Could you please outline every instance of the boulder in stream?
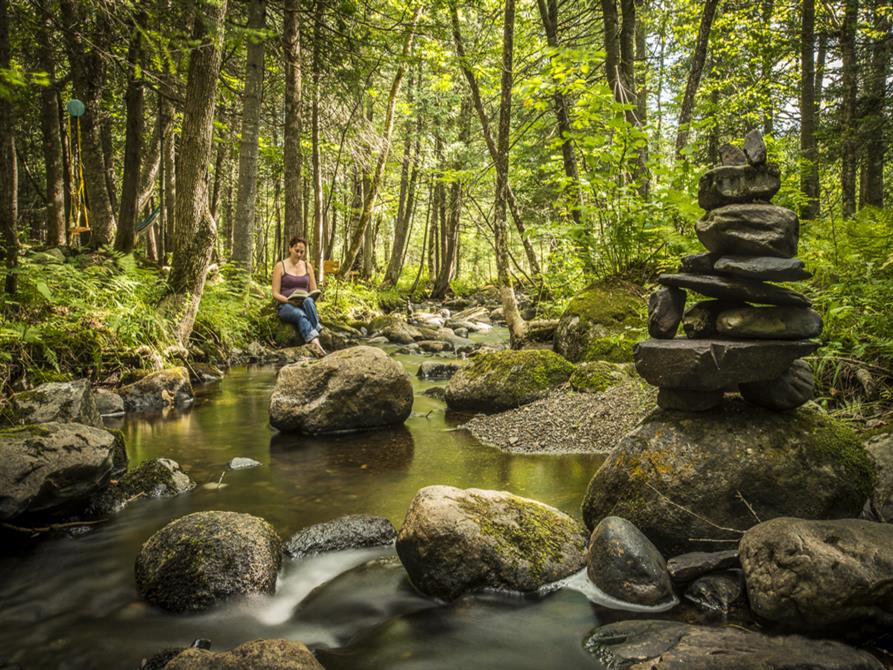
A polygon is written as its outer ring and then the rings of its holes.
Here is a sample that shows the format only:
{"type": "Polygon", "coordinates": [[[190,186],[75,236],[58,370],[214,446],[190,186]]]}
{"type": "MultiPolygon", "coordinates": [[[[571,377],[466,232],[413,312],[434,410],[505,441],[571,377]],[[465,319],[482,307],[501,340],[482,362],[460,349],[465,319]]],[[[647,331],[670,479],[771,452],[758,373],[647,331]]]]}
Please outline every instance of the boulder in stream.
{"type": "Polygon", "coordinates": [[[286,542],[284,550],[289,556],[300,557],[327,552],[390,545],[398,535],[393,525],[387,518],[369,515],[347,515],[333,520],[312,525],[296,533],[286,542]]]}
{"type": "Polygon", "coordinates": [[[18,393],[12,396],[11,401],[15,423],[20,424],[32,424],[52,422],[68,423],[72,422],[103,428],[103,422],[96,405],[89,380],[81,379],[73,381],[45,383],[32,390],[18,393]]]}
{"type": "Polygon", "coordinates": [[[135,571],[137,589],[141,597],[154,605],[171,612],[201,611],[233,595],[256,593],[273,593],[281,560],[282,543],[276,532],[265,520],[252,515],[221,511],[206,511],[187,515],[171,522],[151,536],[142,546],[136,558],[135,571]]]}
{"type": "Polygon", "coordinates": [[[358,346],[332,353],[317,361],[303,361],[283,367],[280,371],[270,403],[270,423],[279,430],[313,434],[344,431],[374,429],[402,423],[410,415],[413,399],[411,379],[402,366],[379,349],[367,346],[358,346]]]}
{"type": "Polygon", "coordinates": [[[311,651],[302,643],[290,640],[275,639],[271,640],[256,640],[244,643],[226,652],[216,652],[195,648],[188,649],[178,654],[163,667],[167,670],[324,670],[311,651]]]}
{"type": "Polygon", "coordinates": [[[460,489],[449,486],[430,486],[420,490],[412,501],[396,543],[397,552],[415,587],[423,593],[445,599],[453,599],[465,593],[485,588],[493,588],[529,592],[579,571],[585,564],[585,531],[573,518],[550,506],[506,492],[475,489],[460,489]]]}
{"type": "Polygon", "coordinates": [[[193,391],[188,370],[184,367],[172,367],[154,372],[131,384],[120,388],[120,394],[124,400],[126,411],[147,411],[160,410],[168,407],[185,405],[193,400],[193,391]]]}
{"type": "Polygon", "coordinates": [[[142,463],[135,469],[127,473],[114,485],[103,490],[91,503],[91,510],[100,513],[109,513],[121,510],[133,497],[142,495],[150,498],[173,497],[192,490],[197,485],[193,479],[183,472],[176,461],[165,458],[152,458],[142,463]]]}

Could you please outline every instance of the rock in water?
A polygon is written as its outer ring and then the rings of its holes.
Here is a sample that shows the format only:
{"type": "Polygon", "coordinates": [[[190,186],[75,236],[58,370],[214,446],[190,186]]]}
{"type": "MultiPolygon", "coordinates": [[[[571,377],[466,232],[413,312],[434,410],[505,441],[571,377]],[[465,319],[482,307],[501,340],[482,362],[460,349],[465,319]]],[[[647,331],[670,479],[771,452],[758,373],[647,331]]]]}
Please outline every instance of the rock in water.
{"type": "Polygon", "coordinates": [[[748,161],[752,165],[757,166],[765,164],[767,157],[767,149],[763,137],[759,130],[754,129],[745,134],[743,149],[748,161]]]}
{"type": "Polygon", "coordinates": [[[675,335],[683,316],[686,298],[685,292],[677,288],[669,287],[663,287],[650,295],[648,309],[648,327],[649,333],[653,338],[672,339],[675,335]]]}
{"type": "Polygon", "coordinates": [[[819,336],[822,330],[822,318],[814,310],[802,307],[757,307],[747,306],[724,311],[717,317],[716,329],[722,336],[739,339],[808,339],[819,336]]]}
{"type": "Polygon", "coordinates": [[[855,519],[820,521],[791,518],[776,518],[753,527],[743,537],[740,544],[741,559],[752,609],[759,616],[803,629],[835,629],[871,620],[885,626],[893,626],[893,596],[889,585],[893,569],[893,525],[855,519]]]}
{"type": "Polygon", "coordinates": [[[734,627],[715,627],[656,620],[627,620],[600,627],[594,630],[584,644],[586,649],[602,663],[604,668],[639,670],[883,670],[883,665],[870,654],[838,642],[812,639],[794,635],[775,637],[734,627]]]}
{"type": "Polygon", "coordinates": [[[154,458],[143,462],[135,469],[125,474],[116,485],[108,487],[92,500],[91,507],[93,511],[106,514],[119,511],[134,497],[142,495],[152,498],[176,496],[194,489],[196,484],[187,474],[183,472],[177,462],[166,458],[154,458]]]}
{"type": "Polygon", "coordinates": [[[419,490],[412,502],[396,542],[397,552],[413,584],[423,593],[445,599],[453,599],[464,593],[485,588],[495,588],[529,592],[579,571],[585,564],[585,531],[575,520],[558,510],[539,502],[503,492],[474,489],[463,490],[447,486],[430,486],[419,490]]]}
{"type": "Polygon", "coordinates": [[[743,305],[740,303],[712,300],[698,302],[683,315],[683,329],[687,338],[698,339],[714,338],[718,333],[716,326],[716,321],[720,313],[743,305]]]}
{"type": "Polygon", "coordinates": [[[503,411],[538,400],[569,379],[575,366],[554,352],[547,350],[509,350],[478,355],[467,365],[458,370],[447,385],[445,398],[449,407],[455,410],[478,411],[503,411]]]}
{"type": "Polygon", "coordinates": [[[303,361],[283,367],[280,371],[270,405],[270,422],[276,429],[311,434],[341,431],[372,429],[403,423],[411,412],[413,397],[411,380],[401,365],[376,347],[358,346],[335,352],[318,361],[303,361]]]}
{"type": "Polygon", "coordinates": [[[137,556],[135,569],[137,589],[141,597],[160,608],[173,612],[201,611],[233,595],[255,593],[273,593],[281,560],[281,541],[273,528],[260,517],[232,512],[208,511],[190,514],[173,521],[150,537],[142,546],[137,556]]]}
{"type": "Polygon", "coordinates": [[[125,409],[123,398],[118,394],[112,391],[105,389],[96,389],[93,394],[96,406],[98,411],[102,417],[114,417],[124,415],[125,409]]]}
{"type": "Polygon", "coordinates": [[[739,555],[737,549],[723,551],[707,552],[692,552],[675,556],[667,561],[667,569],[673,582],[678,583],[685,583],[711,572],[740,567],[739,555]]]}
{"type": "Polygon", "coordinates": [[[725,166],[742,166],[747,164],[747,157],[742,149],[728,143],[724,143],[719,149],[721,161],[721,164],[725,166]]]}
{"type": "Polygon", "coordinates": [[[43,384],[32,390],[19,393],[12,396],[11,401],[15,423],[22,424],[31,424],[53,422],[67,423],[72,422],[103,428],[103,422],[96,405],[89,381],[85,378],[75,381],[43,384]]]}
{"type": "Polygon", "coordinates": [[[774,256],[788,258],[796,256],[799,233],[799,222],[796,214],[788,209],[765,203],[745,203],[728,205],[714,209],[696,223],[696,232],[699,239],[709,251],[724,255],[765,256],[774,256]]]}
{"type": "Polygon", "coordinates": [[[244,643],[227,652],[214,652],[202,649],[192,648],[181,652],[163,667],[167,670],[324,670],[311,651],[302,643],[289,640],[275,640],[256,640],[244,643]]]}
{"type": "Polygon", "coordinates": [[[285,551],[290,556],[299,557],[333,551],[388,545],[397,537],[396,529],[387,518],[368,515],[347,515],[334,520],[313,525],[298,532],[286,542],[285,551]]]}
{"type": "Polygon", "coordinates": [[[722,166],[708,171],[701,176],[699,182],[699,204],[702,209],[709,210],[731,204],[746,203],[759,200],[768,202],[778,191],[781,185],[779,170],[775,165],[756,168],[745,164],[744,166],[722,166]]]}
{"type": "Polygon", "coordinates": [[[725,617],[729,612],[732,606],[743,594],[742,575],[740,571],[726,571],[702,576],[695,580],[685,591],[684,598],[692,603],[701,610],[714,617],[725,617]]]}
{"type": "Polygon", "coordinates": [[[235,457],[229,462],[228,467],[232,470],[238,470],[249,469],[259,467],[262,465],[259,461],[245,457],[235,457]]]}
{"type": "Polygon", "coordinates": [[[729,540],[732,549],[741,535],[712,526],[744,530],[756,524],[753,511],[763,520],[785,515],[809,518],[836,518],[857,516],[871,490],[875,470],[855,433],[812,406],[783,414],[758,408],[739,400],[725,402],[721,409],[698,415],[658,410],[649,415],[615,447],[591,480],[582,505],[583,518],[588,528],[594,528],[605,516],[622,516],[637,526],[665,556],[723,546],[721,542],[699,542],[693,539],[729,540]]]}
{"type": "Polygon", "coordinates": [[[635,525],[619,517],[610,516],[601,520],[591,534],[587,562],[587,573],[591,581],[601,590],[611,596],[625,602],[649,606],[655,606],[672,602],[675,598],[664,558],[659,551],[635,525]]]}
{"type": "Polygon", "coordinates": [[[424,361],[420,366],[416,375],[421,379],[450,379],[461,367],[460,363],[436,361],[424,361]]]}
{"type": "Polygon", "coordinates": [[[684,339],[679,338],[671,340],[651,339],[638,343],[634,350],[636,370],[649,384],[660,387],[705,391],[715,391],[724,389],[732,385],[778,378],[788,370],[794,361],[815,351],[819,345],[811,341],[789,340],[752,340],[684,339]]]}
{"type": "Polygon", "coordinates": [[[793,409],[802,405],[813,398],[814,390],[814,376],[811,366],[803,360],[796,360],[784,374],[773,380],[751,382],[739,385],[739,390],[743,398],[756,405],[769,409],[781,411],[793,409]]]}
{"type": "Polygon", "coordinates": [[[87,503],[90,496],[103,489],[108,484],[121,458],[126,467],[126,455],[121,434],[82,424],[50,422],[0,430],[0,505],[0,522],[24,514],[32,515],[79,512],[87,503]]]}
{"type": "Polygon", "coordinates": [[[768,256],[721,256],[713,263],[713,270],[719,273],[766,281],[797,281],[811,278],[813,274],[805,270],[803,261],[796,258],[783,258],[768,256]]]}
{"type": "Polygon", "coordinates": [[[184,367],[175,367],[158,371],[150,374],[138,381],[120,389],[120,394],[124,400],[127,411],[146,411],[159,410],[173,406],[182,406],[192,401],[193,397],[193,391],[188,370],[184,367]]]}
{"type": "Polygon", "coordinates": [[[711,297],[730,301],[763,303],[778,305],[808,306],[812,303],[803,295],[785,288],[752,280],[710,275],[676,274],[663,274],[658,278],[658,282],[666,286],[673,286],[689,289],[711,297]]]}

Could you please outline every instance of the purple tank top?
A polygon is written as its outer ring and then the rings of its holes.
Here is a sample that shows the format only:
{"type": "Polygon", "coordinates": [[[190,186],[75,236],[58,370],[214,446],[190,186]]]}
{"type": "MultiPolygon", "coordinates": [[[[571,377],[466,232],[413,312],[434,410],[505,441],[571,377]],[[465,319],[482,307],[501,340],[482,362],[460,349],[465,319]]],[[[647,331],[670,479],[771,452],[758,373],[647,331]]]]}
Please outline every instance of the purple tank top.
{"type": "Polygon", "coordinates": [[[287,273],[284,263],[282,265],[283,273],[281,279],[280,293],[286,297],[290,296],[296,289],[301,289],[309,292],[309,274],[300,276],[287,273]]]}

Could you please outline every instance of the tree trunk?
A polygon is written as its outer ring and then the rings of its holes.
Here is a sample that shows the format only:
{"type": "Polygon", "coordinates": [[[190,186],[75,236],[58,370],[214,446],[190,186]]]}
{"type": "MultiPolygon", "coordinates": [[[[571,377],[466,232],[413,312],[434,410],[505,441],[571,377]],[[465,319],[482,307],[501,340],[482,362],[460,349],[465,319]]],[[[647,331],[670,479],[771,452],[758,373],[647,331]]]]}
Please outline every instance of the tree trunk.
{"type": "Polygon", "coordinates": [[[678,122],[675,146],[677,160],[682,160],[683,150],[688,142],[689,128],[693,113],[696,94],[699,86],[706,58],[710,32],[719,0],[706,0],[701,18],[695,50],[689,67],[689,71],[678,122]]]}
{"type": "Polygon", "coordinates": [[[381,151],[378,157],[370,188],[365,195],[364,203],[357,231],[355,231],[346,258],[346,265],[341,269],[344,273],[352,265],[357,256],[366,229],[370,224],[375,201],[387,161],[390,149],[393,128],[394,112],[403,77],[405,73],[407,60],[411,51],[415,35],[415,27],[421,11],[421,5],[414,10],[403,47],[400,62],[389,92],[384,128],[384,140],[381,151]]]}
{"type": "Polygon", "coordinates": [[[526,325],[519,312],[512,284],[512,279],[509,268],[508,232],[506,225],[506,213],[509,160],[509,141],[511,114],[511,94],[513,75],[513,52],[515,0],[506,0],[504,14],[501,89],[498,138],[496,148],[496,178],[494,227],[498,281],[504,314],[509,329],[511,346],[518,349],[523,345],[526,334],[526,325]]]}
{"type": "Polygon", "coordinates": [[[286,0],[284,14],[283,50],[285,57],[285,119],[284,142],[284,162],[285,240],[305,235],[305,223],[302,215],[303,211],[302,192],[302,171],[303,155],[301,146],[302,120],[301,38],[300,29],[299,0],[286,0]]]}
{"type": "Polygon", "coordinates": [[[256,228],[257,173],[258,143],[261,107],[263,90],[264,60],[264,41],[260,33],[266,28],[266,0],[250,0],[248,4],[248,40],[240,149],[236,217],[234,235],[233,260],[249,272],[253,271],[254,252],[253,247],[256,228]]]}
{"type": "Polygon", "coordinates": [[[312,101],[311,124],[313,187],[314,204],[313,217],[313,259],[317,272],[318,283],[324,279],[324,268],[323,263],[326,256],[323,217],[324,204],[321,169],[320,145],[319,110],[320,95],[319,86],[321,70],[321,61],[323,4],[322,0],[316,0],[316,7],[314,15],[314,36],[312,66],[312,101]]]}
{"type": "Polygon", "coordinates": [[[857,90],[856,33],[858,14],[858,0],[846,0],[844,19],[840,28],[842,102],[840,120],[841,144],[841,154],[842,217],[846,218],[851,217],[856,211],[857,136],[856,120],[857,90]]]}
{"type": "Polygon", "coordinates": [[[55,60],[50,36],[53,31],[51,16],[46,0],[42,0],[41,7],[42,16],[38,28],[38,34],[40,67],[47,73],[49,84],[41,89],[41,119],[46,187],[46,218],[47,244],[51,246],[66,245],[66,237],[63,154],[59,115],[58,92],[55,76],[55,60]]]}
{"type": "Polygon", "coordinates": [[[211,0],[198,3],[192,41],[197,45],[190,54],[188,82],[182,122],[177,170],[176,222],[177,228],[174,240],[174,258],[169,282],[172,293],[164,302],[165,311],[177,320],[177,334],[180,344],[185,346],[189,339],[201,299],[209,261],[216,241],[216,225],[208,210],[207,175],[212,146],[214,116],[218,79],[222,56],[226,0],[211,0]]]}
{"type": "Polygon", "coordinates": [[[815,96],[815,69],[814,64],[815,52],[815,0],[802,0],[800,110],[801,114],[800,133],[801,167],[800,182],[802,191],[806,200],[800,211],[800,219],[811,220],[817,218],[819,211],[819,190],[818,149],[816,139],[816,122],[817,110],[815,96]]]}
{"type": "MultiPolygon", "coordinates": [[[[488,117],[484,108],[479,86],[477,80],[468,63],[464,48],[464,44],[461,33],[456,2],[452,0],[450,4],[454,41],[461,68],[471,90],[472,99],[482,130],[483,136],[492,160],[495,164],[497,160],[497,149],[491,133],[488,117]]],[[[507,184],[507,192],[508,206],[524,247],[532,275],[538,279],[541,275],[541,269],[532,244],[529,239],[511,187],[507,184]]]]}
{"type": "MultiPolygon", "coordinates": [[[[4,185],[0,190],[0,228],[6,269],[5,278],[5,292],[13,295],[17,290],[17,276],[15,272],[18,261],[18,241],[16,229],[17,211],[17,196],[18,192],[15,135],[14,131],[15,121],[12,102],[4,96],[0,96],[0,184],[4,185]]],[[[7,71],[10,67],[11,53],[9,35],[8,10],[8,0],[0,0],[0,67],[7,71]]]]}
{"type": "Polygon", "coordinates": [[[115,242],[115,249],[123,253],[129,253],[133,250],[139,210],[140,162],[144,129],[144,102],[142,72],[142,25],[145,21],[145,15],[138,15],[134,19],[128,55],[129,78],[125,98],[127,115],[126,122],[124,168],[118,225],[118,231],[115,242]]]}
{"type": "Polygon", "coordinates": [[[873,9],[873,25],[875,37],[871,40],[867,54],[868,65],[865,81],[864,112],[861,122],[862,144],[864,148],[864,167],[860,193],[860,206],[872,206],[880,208],[884,206],[884,166],[887,141],[886,130],[886,82],[889,71],[891,54],[893,54],[893,36],[890,31],[890,17],[875,5],[873,9]]]}

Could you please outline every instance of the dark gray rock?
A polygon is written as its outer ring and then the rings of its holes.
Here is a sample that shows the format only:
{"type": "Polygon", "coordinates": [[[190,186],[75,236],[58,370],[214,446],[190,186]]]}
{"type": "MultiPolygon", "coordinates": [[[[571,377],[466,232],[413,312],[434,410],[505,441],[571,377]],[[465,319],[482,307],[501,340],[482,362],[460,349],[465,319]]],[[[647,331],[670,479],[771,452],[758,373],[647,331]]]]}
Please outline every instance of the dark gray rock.
{"type": "Polygon", "coordinates": [[[856,625],[870,620],[885,626],[893,626],[893,590],[891,586],[893,567],[893,525],[856,519],[812,520],[793,518],[776,518],[753,527],[744,534],[740,544],[740,551],[751,607],[758,616],[802,629],[832,629],[838,631],[847,625],[856,625]]]}
{"type": "Polygon", "coordinates": [[[118,460],[123,456],[126,462],[122,435],[82,424],[50,422],[0,430],[0,505],[0,522],[25,514],[30,516],[80,512],[88,503],[90,497],[105,488],[114,474],[118,460]]]}
{"type": "Polygon", "coordinates": [[[746,305],[732,302],[711,300],[698,302],[685,313],[683,319],[683,330],[688,338],[699,339],[715,338],[718,334],[716,326],[716,321],[720,313],[746,305]]]}
{"type": "Polygon", "coordinates": [[[822,317],[810,308],[786,306],[782,307],[759,307],[747,306],[724,311],[717,318],[716,327],[720,336],[742,339],[808,339],[820,336],[822,329],[822,317]]]}
{"type": "Polygon", "coordinates": [[[190,514],[173,521],[150,537],[142,546],[136,559],[135,572],[137,589],[141,597],[160,608],[173,612],[201,611],[233,595],[255,593],[273,593],[281,560],[281,541],[273,528],[264,520],[251,515],[219,511],[209,511],[190,514]]]}
{"type": "Polygon", "coordinates": [[[449,379],[460,369],[461,364],[453,362],[437,361],[424,361],[420,366],[417,373],[417,377],[421,379],[449,379]]]}
{"type": "Polygon", "coordinates": [[[766,203],[744,203],[723,206],[712,210],[696,223],[696,232],[699,239],[709,251],[725,255],[778,256],[786,258],[796,256],[799,233],[799,222],[796,214],[790,210],[766,203]]]}
{"type": "Polygon", "coordinates": [[[719,147],[721,164],[725,166],[742,166],[747,164],[747,158],[742,148],[726,143],[719,147]]]}
{"type": "Polygon", "coordinates": [[[387,545],[393,542],[398,532],[387,518],[368,515],[347,515],[334,520],[313,525],[298,532],[286,542],[284,550],[289,556],[298,557],[328,552],[387,545]]]}
{"type": "Polygon", "coordinates": [[[701,209],[710,210],[731,204],[752,202],[756,200],[768,202],[780,189],[780,174],[777,166],[771,165],[756,167],[746,165],[742,166],[723,166],[707,171],[700,177],[698,199],[701,209]]]}
{"type": "Polygon", "coordinates": [[[707,296],[723,300],[778,305],[808,306],[812,303],[803,295],[785,288],[752,280],[710,275],[676,274],[662,274],[657,281],[663,285],[689,289],[707,296]]]}
{"type": "Polygon", "coordinates": [[[695,254],[687,255],[682,258],[679,271],[681,273],[704,274],[713,274],[713,267],[715,260],[720,256],[710,253],[695,254]]]}
{"type": "Polygon", "coordinates": [[[685,292],[679,289],[670,287],[664,287],[650,294],[648,308],[648,329],[651,337],[665,339],[672,339],[675,335],[683,316],[686,298],[685,292]]]}
{"type": "Polygon", "coordinates": [[[214,652],[204,649],[190,648],[178,654],[163,667],[167,670],[324,670],[311,651],[302,643],[290,640],[275,639],[271,640],[255,640],[244,643],[226,652],[214,652]]]}
{"type": "Polygon", "coordinates": [[[812,399],[814,392],[814,375],[811,366],[803,360],[796,360],[786,372],[776,379],[739,384],[739,392],[747,401],[759,406],[778,411],[790,410],[800,406],[812,399]]]}
{"type": "Polygon", "coordinates": [[[870,654],[835,641],[815,640],[799,636],[771,636],[734,627],[715,627],[656,620],[626,620],[594,629],[583,645],[606,668],[615,670],[883,670],[883,665],[870,654]]]}
{"type": "Polygon", "coordinates": [[[587,573],[590,580],[601,590],[611,596],[625,602],[649,606],[656,606],[674,601],[673,591],[665,560],[659,551],[635,525],[620,517],[610,516],[601,520],[590,537],[587,561],[587,573]]]}
{"type": "Polygon", "coordinates": [[[743,593],[743,579],[741,571],[726,571],[706,575],[698,578],[687,588],[684,594],[684,598],[695,605],[699,609],[712,617],[725,618],[728,614],[733,604],[740,599],[743,593]]]}
{"type": "Polygon", "coordinates": [[[678,388],[661,387],[658,393],[657,404],[661,409],[670,410],[700,412],[709,410],[721,404],[724,394],[722,390],[708,391],[702,391],[678,388]]]}
{"type": "Polygon", "coordinates": [[[715,272],[748,278],[769,281],[797,281],[812,278],[812,273],[805,270],[803,261],[797,258],[783,258],[768,256],[719,256],[712,265],[715,272]]]}
{"type": "Polygon", "coordinates": [[[127,411],[152,411],[174,406],[182,406],[192,401],[193,393],[188,370],[184,367],[174,367],[151,373],[140,380],[120,389],[120,394],[124,400],[127,411]]]}
{"type": "Polygon", "coordinates": [[[116,484],[105,489],[91,501],[90,508],[94,513],[107,514],[119,511],[136,496],[144,496],[152,498],[165,497],[173,497],[192,490],[197,485],[187,474],[183,472],[177,462],[166,458],[153,458],[142,463],[135,469],[125,474],[116,484]]]}
{"type": "Polygon", "coordinates": [[[103,428],[102,419],[96,405],[89,381],[84,379],[67,382],[45,383],[32,390],[14,394],[11,398],[13,416],[16,424],[31,424],[53,422],[67,423],[72,422],[103,428]]]}
{"type": "Polygon", "coordinates": [[[877,468],[877,479],[871,496],[862,515],[871,520],[889,523],[893,523],[893,432],[886,432],[873,437],[866,442],[865,447],[877,468]]]}
{"type": "Polygon", "coordinates": [[[637,372],[653,386],[706,391],[722,390],[732,385],[778,378],[786,372],[795,360],[810,354],[818,348],[819,344],[809,341],[781,340],[749,340],[687,339],[678,338],[671,340],[648,339],[639,343],[634,347],[634,360],[637,372]]]}
{"type": "Polygon", "coordinates": [[[673,582],[678,583],[684,583],[689,582],[701,576],[712,572],[740,567],[738,549],[729,549],[731,550],[708,552],[691,552],[670,558],[667,562],[667,569],[673,582]]]}
{"type": "Polygon", "coordinates": [[[95,389],[93,395],[97,410],[103,417],[111,417],[120,416],[125,413],[125,407],[123,399],[120,395],[107,389],[95,389]]]}
{"type": "Polygon", "coordinates": [[[424,390],[423,393],[426,397],[434,398],[435,399],[445,401],[445,388],[441,386],[433,387],[424,390]]]}
{"type": "Polygon", "coordinates": [[[762,135],[758,129],[754,129],[745,134],[743,149],[748,161],[752,165],[757,166],[765,164],[767,159],[767,149],[762,135]]]}
{"type": "Polygon", "coordinates": [[[873,465],[854,432],[812,405],[782,414],[755,407],[737,399],[728,399],[719,409],[701,414],[656,410],[619,442],[590,481],[582,506],[583,520],[592,529],[606,516],[620,516],[634,523],[665,556],[720,547],[735,548],[741,534],[717,528],[745,530],[757,523],[753,513],[763,520],[786,515],[808,518],[843,518],[857,516],[873,484],[873,465]]]}

